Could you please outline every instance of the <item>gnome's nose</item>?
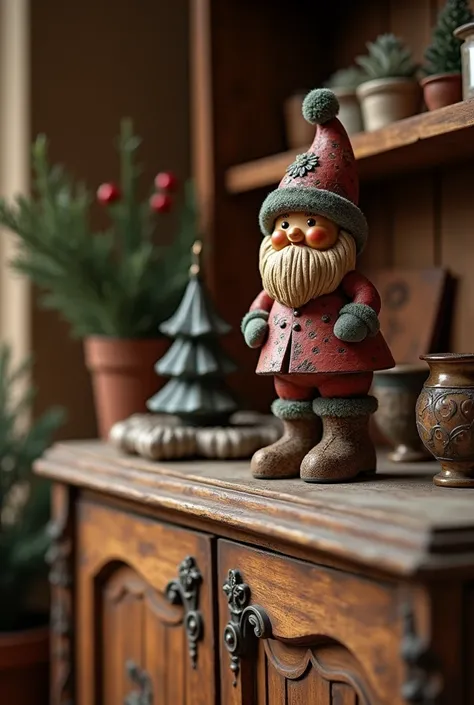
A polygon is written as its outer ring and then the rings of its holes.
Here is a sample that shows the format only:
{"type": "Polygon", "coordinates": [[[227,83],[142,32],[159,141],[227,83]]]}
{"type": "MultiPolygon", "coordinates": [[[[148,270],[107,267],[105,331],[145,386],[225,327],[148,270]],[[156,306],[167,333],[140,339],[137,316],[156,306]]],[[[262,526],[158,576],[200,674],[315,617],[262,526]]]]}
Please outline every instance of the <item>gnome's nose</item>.
{"type": "Polygon", "coordinates": [[[287,233],[287,237],[290,242],[295,244],[300,242],[304,240],[304,234],[300,228],[298,227],[292,227],[287,233]]]}

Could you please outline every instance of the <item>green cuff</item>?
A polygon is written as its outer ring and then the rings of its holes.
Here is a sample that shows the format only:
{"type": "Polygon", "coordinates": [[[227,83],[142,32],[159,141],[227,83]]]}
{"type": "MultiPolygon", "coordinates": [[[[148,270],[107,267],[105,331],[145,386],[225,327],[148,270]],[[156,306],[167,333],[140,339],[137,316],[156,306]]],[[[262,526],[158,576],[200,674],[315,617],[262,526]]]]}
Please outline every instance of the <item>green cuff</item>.
{"type": "Polygon", "coordinates": [[[316,415],[324,417],[326,416],[333,417],[351,417],[368,415],[374,413],[378,407],[378,403],[376,398],[372,396],[363,396],[365,397],[341,398],[325,398],[319,397],[313,400],[313,410],[316,415]]]}
{"type": "Polygon", "coordinates": [[[283,420],[290,420],[309,419],[314,418],[314,413],[312,407],[312,402],[304,401],[294,401],[290,400],[276,399],[272,404],[271,410],[274,416],[283,420]]]}
{"type": "Polygon", "coordinates": [[[380,324],[378,317],[374,309],[367,305],[362,303],[348,303],[340,310],[339,315],[346,314],[351,314],[355,316],[365,323],[368,329],[370,336],[374,336],[379,332],[380,324]]]}
{"type": "Polygon", "coordinates": [[[243,318],[241,324],[241,332],[245,335],[245,328],[248,322],[254,319],[259,319],[267,321],[269,316],[268,312],[260,309],[258,309],[247,312],[243,318]]]}

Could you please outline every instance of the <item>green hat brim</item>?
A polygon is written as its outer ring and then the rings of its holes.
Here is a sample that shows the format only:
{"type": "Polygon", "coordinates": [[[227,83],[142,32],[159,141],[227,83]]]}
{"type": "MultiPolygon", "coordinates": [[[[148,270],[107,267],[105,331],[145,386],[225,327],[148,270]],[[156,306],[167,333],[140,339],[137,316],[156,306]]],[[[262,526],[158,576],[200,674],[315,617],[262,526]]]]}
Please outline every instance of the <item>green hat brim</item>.
{"type": "Polygon", "coordinates": [[[354,237],[358,254],[364,249],[368,234],[368,228],[366,220],[362,212],[355,204],[343,197],[330,191],[309,187],[302,188],[298,187],[288,187],[274,190],[266,198],[262,205],[259,216],[260,229],[263,235],[272,235],[276,218],[285,213],[305,211],[317,213],[330,219],[354,237]]]}

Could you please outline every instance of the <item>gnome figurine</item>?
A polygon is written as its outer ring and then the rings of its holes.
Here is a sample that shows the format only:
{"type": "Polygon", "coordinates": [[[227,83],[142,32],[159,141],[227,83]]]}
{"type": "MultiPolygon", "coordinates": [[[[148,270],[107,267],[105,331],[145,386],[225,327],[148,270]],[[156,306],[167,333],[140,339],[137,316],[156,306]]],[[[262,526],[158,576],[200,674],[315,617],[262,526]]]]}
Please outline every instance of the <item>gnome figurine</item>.
{"type": "Polygon", "coordinates": [[[242,331],[248,346],[261,349],[256,374],[273,375],[277,397],[272,406],[273,414],[283,420],[284,434],[278,441],[256,452],[251,461],[252,474],[259,479],[299,477],[308,482],[328,482],[349,481],[361,473],[376,472],[376,454],[369,432],[369,417],[377,408],[376,398],[369,395],[374,370],[394,367],[394,360],[379,329],[380,296],[367,277],[355,271],[357,257],[367,241],[367,223],[358,205],[358,178],[353,151],[347,133],[337,117],[339,106],[336,96],[328,89],[315,89],[303,101],[303,115],[308,122],[316,125],[315,138],[309,151],[298,156],[288,168],[277,189],[269,194],[262,205],[259,218],[263,239],[260,249],[259,264],[263,288],[242,320],[242,331]]]}

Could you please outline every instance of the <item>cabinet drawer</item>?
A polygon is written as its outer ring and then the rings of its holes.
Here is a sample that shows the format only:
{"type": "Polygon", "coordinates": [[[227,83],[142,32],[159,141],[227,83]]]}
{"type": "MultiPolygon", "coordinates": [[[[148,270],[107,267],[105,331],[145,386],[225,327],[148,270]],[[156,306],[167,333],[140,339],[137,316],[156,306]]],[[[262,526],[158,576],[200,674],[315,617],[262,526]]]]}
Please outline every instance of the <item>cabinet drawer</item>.
{"type": "Polygon", "coordinates": [[[215,702],[214,683],[214,651],[212,615],[211,539],[204,535],[174,527],[87,500],[82,500],[77,505],[77,624],[78,648],[77,681],[79,705],[127,705],[138,702],[148,705],[154,703],[180,705],[211,705],[215,702]]]}
{"type": "Polygon", "coordinates": [[[289,705],[295,703],[310,705],[395,705],[404,702],[400,695],[403,676],[403,665],[400,655],[402,629],[397,587],[353,574],[317,566],[222,540],[218,543],[219,604],[221,643],[221,678],[224,704],[229,705],[289,705]],[[254,642],[255,651],[251,657],[246,647],[244,657],[231,659],[235,639],[254,642]],[[242,633],[235,632],[231,625],[238,622],[247,603],[262,608],[257,613],[247,612],[248,619],[241,622],[242,633]],[[256,639],[253,634],[254,628],[264,632],[263,638],[256,639]],[[225,631],[225,627],[230,621],[231,627],[225,631]]]}

